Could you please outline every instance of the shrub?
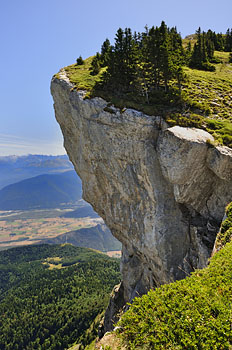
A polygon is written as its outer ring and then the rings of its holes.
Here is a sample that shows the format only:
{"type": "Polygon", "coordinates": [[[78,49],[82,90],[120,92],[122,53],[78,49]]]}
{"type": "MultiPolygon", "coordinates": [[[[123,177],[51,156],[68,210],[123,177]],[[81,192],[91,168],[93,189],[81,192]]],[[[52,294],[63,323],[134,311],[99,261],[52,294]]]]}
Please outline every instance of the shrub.
{"type": "Polygon", "coordinates": [[[97,53],[97,55],[93,57],[93,59],[91,65],[91,73],[89,74],[96,75],[100,72],[101,66],[101,59],[99,53],[97,53]]]}
{"type": "Polygon", "coordinates": [[[84,59],[83,61],[81,54],[77,59],[76,61],[77,65],[83,65],[84,63],[84,59]]]}
{"type": "Polygon", "coordinates": [[[225,144],[227,146],[232,148],[232,135],[224,134],[226,135],[222,135],[223,144],[225,144]]]}
{"type": "Polygon", "coordinates": [[[206,62],[202,63],[201,69],[206,71],[210,71],[212,72],[216,70],[215,66],[209,63],[209,62],[206,62]]]}
{"type": "Polygon", "coordinates": [[[221,226],[221,228],[216,240],[216,244],[215,245],[216,249],[220,249],[227,243],[231,241],[232,237],[232,203],[230,203],[226,209],[226,213],[227,217],[223,222],[221,226]]]}
{"type": "Polygon", "coordinates": [[[232,63],[232,51],[229,55],[229,63],[232,63]]]}
{"type": "Polygon", "coordinates": [[[222,63],[222,60],[214,56],[214,57],[210,59],[210,63],[218,64],[222,63]]]}

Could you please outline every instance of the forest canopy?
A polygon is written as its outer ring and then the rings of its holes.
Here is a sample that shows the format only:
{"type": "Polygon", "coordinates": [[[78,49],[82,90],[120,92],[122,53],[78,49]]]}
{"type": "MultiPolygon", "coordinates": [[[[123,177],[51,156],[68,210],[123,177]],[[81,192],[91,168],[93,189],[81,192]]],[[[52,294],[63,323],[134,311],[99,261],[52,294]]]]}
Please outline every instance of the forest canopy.
{"type": "Polygon", "coordinates": [[[86,332],[98,315],[104,311],[107,305],[110,293],[114,285],[120,281],[119,260],[110,258],[105,255],[89,249],[76,247],[69,244],[61,245],[44,245],[19,247],[0,252],[0,350],[62,350],[67,349],[74,343],[82,343],[82,348],[97,335],[97,323],[90,334],[86,332]]]}

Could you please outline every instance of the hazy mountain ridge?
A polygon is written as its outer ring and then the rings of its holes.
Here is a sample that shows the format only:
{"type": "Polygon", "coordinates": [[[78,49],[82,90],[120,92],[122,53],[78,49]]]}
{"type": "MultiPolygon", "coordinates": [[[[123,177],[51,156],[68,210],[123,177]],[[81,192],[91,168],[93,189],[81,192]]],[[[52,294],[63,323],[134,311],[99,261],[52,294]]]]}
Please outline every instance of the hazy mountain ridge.
{"type": "Polygon", "coordinates": [[[81,185],[81,181],[74,171],[73,170],[67,171],[60,174],[45,174],[30,178],[7,186],[0,190],[0,210],[23,210],[37,208],[54,208],[66,203],[74,203],[81,198],[82,194],[81,185]]]}
{"type": "Polygon", "coordinates": [[[20,181],[29,178],[39,175],[53,173],[57,173],[62,172],[73,169],[72,163],[68,159],[67,155],[56,156],[42,155],[33,155],[17,156],[11,155],[13,156],[0,156],[0,189],[6,186],[20,181]]]}

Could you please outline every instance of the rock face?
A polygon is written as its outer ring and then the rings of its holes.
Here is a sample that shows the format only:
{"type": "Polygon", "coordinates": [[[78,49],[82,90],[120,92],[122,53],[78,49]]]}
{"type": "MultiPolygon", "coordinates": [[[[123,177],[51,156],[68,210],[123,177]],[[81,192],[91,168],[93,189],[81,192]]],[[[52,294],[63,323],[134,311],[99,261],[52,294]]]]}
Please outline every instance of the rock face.
{"type": "MultiPolygon", "coordinates": [[[[213,148],[207,140],[214,140],[207,132],[197,129],[184,128],[177,126],[169,128],[160,117],[147,115],[131,109],[120,110],[113,107],[107,109],[107,102],[100,98],[84,99],[84,92],[77,92],[62,71],[59,78],[53,78],[51,88],[54,104],[56,118],[63,132],[65,149],[83,183],[83,198],[91,204],[96,212],[101,216],[115,237],[121,241],[123,246],[121,263],[122,279],[123,303],[130,301],[137,295],[143,294],[149,289],[174,280],[183,278],[196,268],[201,268],[205,266],[213,248],[215,237],[224,214],[225,207],[232,199],[232,150],[226,147],[213,148]]],[[[105,325],[105,330],[110,329],[112,325],[109,320],[105,325]]]]}

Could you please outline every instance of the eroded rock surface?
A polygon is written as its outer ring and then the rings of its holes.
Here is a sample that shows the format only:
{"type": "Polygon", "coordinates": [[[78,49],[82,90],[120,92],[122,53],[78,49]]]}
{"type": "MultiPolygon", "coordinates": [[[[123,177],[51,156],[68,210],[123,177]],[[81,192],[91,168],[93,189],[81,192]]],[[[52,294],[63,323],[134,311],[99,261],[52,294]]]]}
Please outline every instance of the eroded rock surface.
{"type": "MultiPolygon", "coordinates": [[[[205,266],[213,248],[215,237],[224,214],[225,207],[232,199],[232,150],[226,147],[212,148],[207,140],[213,138],[206,131],[196,129],[184,128],[177,126],[169,128],[160,117],[146,115],[140,112],[129,109],[122,111],[116,108],[105,109],[107,102],[100,98],[84,99],[84,92],[77,92],[62,71],[59,79],[53,78],[51,88],[54,104],[56,118],[62,130],[66,151],[83,183],[83,198],[91,204],[96,212],[102,217],[114,236],[123,243],[121,267],[122,277],[123,303],[131,301],[133,297],[144,293],[149,289],[174,280],[183,278],[193,270],[205,266]]],[[[109,321],[104,330],[108,330],[111,326],[109,321]]]]}

